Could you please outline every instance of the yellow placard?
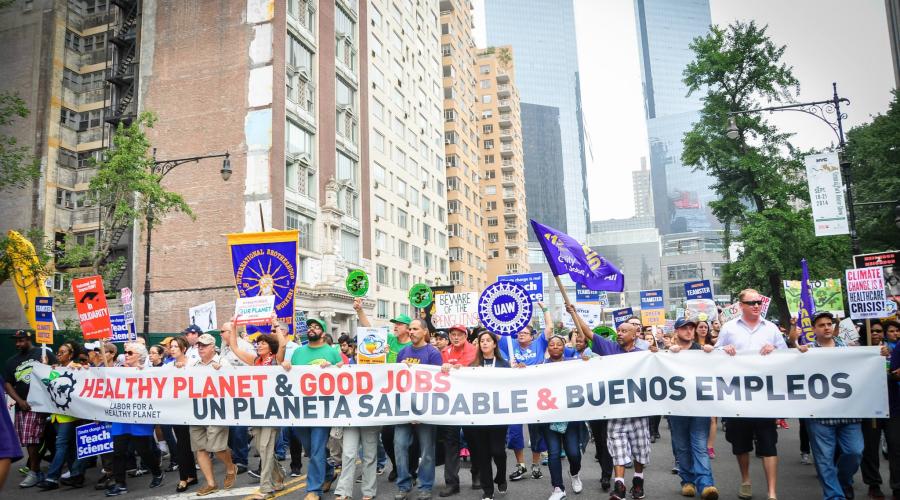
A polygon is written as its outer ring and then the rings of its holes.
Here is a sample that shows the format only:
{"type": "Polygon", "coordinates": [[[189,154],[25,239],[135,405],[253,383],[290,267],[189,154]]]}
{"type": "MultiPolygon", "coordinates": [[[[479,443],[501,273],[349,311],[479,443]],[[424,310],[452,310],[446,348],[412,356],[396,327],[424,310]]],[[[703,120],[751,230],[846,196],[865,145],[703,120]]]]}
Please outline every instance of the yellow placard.
{"type": "Polygon", "coordinates": [[[35,342],[41,344],[53,344],[53,323],[47,322],[36,322],[36,329],[35,342]]]}
{"type": "Polygon", "coordinates": [[[643,326],[665,326],[665,309],[647,309],[645,310],[641,310],[641,322],[643,326]]]}

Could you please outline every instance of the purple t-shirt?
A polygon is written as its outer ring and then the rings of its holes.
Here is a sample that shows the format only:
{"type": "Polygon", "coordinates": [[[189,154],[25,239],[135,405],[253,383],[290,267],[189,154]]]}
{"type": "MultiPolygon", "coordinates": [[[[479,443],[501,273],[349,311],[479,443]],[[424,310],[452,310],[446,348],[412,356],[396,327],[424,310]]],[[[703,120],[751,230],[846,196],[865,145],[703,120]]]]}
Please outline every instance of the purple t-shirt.
{"type": "Polygon", "coordinates": [[[594,335],[591,349],[597,354],[603,356],[607,355],[622,354],[628,352],[637,352],[642,350],[636,346],[630,351],[625,351],[618,343],[602,337],[599,335],[594,335]]]}
{"type": "Polygon", "coordinates": [[[423,364],[439,366],[443,365],[443,359],[439,350],[431,344],[427,344],[420,348],[416,348],[412,345],[406,346],[397,354],[397,363],[405,362],[408,360],[415,364],[423,364]]]}

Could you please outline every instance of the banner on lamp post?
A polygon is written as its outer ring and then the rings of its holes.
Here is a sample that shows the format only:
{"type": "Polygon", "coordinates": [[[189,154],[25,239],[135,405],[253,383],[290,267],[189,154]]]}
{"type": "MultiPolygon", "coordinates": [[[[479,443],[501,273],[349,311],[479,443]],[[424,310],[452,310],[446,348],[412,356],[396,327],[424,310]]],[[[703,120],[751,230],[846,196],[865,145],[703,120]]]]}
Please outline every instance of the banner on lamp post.
{"type": "Polygon", "coordinates": [[[825,236],[849,234],[849,227],[847,217],[843,182],[841,177],[839,157],[837,153],[824,153],[805,156],[805,163],[812,211],[816,236],[825,236]]]}

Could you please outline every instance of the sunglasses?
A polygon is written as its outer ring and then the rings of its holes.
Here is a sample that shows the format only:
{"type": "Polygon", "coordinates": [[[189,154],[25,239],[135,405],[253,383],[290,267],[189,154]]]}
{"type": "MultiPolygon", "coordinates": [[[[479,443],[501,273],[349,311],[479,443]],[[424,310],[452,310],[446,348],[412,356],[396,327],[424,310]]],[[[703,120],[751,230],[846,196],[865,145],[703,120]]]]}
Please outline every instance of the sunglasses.
{"type": "Polygon", "coordinates": [[[129,356],[133,355],[136,353],[133,351],[125,351],[125,354],[129,356]]]}
{"type": "Polygon", "coordinates": [[[751,306],[760,306],[762,305],[762,301],[760,300],[757,300],[753,301],[742,301],[743,304],[751,306]]]}

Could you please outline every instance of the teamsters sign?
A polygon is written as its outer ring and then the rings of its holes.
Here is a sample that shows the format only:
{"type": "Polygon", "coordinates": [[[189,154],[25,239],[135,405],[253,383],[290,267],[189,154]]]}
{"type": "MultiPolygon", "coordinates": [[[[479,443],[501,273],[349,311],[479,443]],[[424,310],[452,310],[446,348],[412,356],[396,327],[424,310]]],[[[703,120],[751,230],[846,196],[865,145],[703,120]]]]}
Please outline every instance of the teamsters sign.
{"type": "Polygon", "coordinates": [[[638,353],[541,365],[522,369],[464,368],[443,373],[437,367],[396,364],[338,367],[298,366],[287,372],[282,367],[120,369],[114,368],[67,370],[35,365],[28,400],[35,412],[62,413],[91,420],[164,424],[282,426],[356,426],[418,422],[455,425],[574,421],[650,415],[785,417],[885,417],[888,413],[883,359],[875,346],[776,352],[766,356],[748,352],[731,357],[722,352],[638,353]]]}

